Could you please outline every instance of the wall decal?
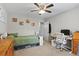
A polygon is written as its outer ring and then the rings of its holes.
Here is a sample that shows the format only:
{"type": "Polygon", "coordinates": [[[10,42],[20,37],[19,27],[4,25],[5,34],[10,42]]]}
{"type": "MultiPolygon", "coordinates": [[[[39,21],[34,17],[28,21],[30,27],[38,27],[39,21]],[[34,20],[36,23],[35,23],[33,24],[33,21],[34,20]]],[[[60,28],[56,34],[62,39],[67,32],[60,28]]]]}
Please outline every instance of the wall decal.
{"type": "Polygon", "coordinates": [[[19,25],[24,25],[24,23],[25,22],[21,21],[20,20],[19,25]]]}
{"type": "Polygon", "coordinates": [[[30,23],[30,21],[28,20],[26,20],[26,23],[30,23]]]}
{"type": "Polygon", "coordinates": [[[28,23],[31,24],[33,26],[37,25],[36,24],[36,22],[30,19],[18,19],[15,17],[13,17],[12,20],[14,22],[18,22],[19,25],[25,25],[23,24],[28,23]]]}
{"type": "Polygon", "coordinates": [[[32,23],[32,26],[35,26],[35,23],[32,23]]]}
{"type": "Polygon", "coordinates": [[[12,18],[13,23],[14,22],[17,22],[17,18],[12,18]]]}

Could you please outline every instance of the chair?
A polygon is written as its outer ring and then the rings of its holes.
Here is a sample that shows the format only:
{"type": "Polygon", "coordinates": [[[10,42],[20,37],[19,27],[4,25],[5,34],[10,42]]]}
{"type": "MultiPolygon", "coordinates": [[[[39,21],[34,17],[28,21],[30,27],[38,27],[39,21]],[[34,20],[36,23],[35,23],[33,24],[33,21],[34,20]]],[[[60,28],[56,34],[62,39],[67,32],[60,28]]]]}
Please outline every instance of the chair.
{"type": "Polygon", "coordinates": [[[62,50],[64,47],[65,49],[66,42],[65,35],[63,33],[59,33],[56,38],[55,42],[56,44],[56,48],[60,48],[62,50]]]}

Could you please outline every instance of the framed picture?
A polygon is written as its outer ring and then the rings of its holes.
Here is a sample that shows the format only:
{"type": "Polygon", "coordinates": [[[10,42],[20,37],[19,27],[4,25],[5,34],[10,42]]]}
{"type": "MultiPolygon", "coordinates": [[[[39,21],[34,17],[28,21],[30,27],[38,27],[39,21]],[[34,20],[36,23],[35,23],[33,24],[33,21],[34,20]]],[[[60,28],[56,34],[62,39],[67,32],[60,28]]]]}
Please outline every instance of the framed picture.
{"type": "Polygon", "coordinates": [[[32,26],[35,26],[35,23],[32,23],[32,26]]]}
{"type": "Polygon", "coordinates": [[[17,22],[17,18],[12,18],[13,23],[14,22],[17,22]]]}
{"type": "Polygon", "coordinates": [[[30,23],[30,21],[28,20],[26,20],[26,23],[30,23]]]}
{"type": "Polygon", "coordinates": [[[24,25],[24,23],[25,22],[21,21],[20,20],[19,25],[24,25]]]}

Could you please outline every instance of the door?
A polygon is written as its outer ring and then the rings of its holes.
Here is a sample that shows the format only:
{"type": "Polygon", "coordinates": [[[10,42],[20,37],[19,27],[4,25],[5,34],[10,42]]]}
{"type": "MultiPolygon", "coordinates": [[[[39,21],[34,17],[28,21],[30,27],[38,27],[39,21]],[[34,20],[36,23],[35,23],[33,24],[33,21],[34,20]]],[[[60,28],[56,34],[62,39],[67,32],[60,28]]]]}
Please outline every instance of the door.
{"type": "Polygon", "coordinates": [[[44,25],[44,40],[48,41],[49,39],[49,22],[45,22],[44,25]]]}
{"type": "Polygon", "coordinates": [[[44,36],[44,23],[42,22],[40,22],[40,27],[39,34],[40,36],[44,36]]]}
{"type": "Polygon", "coordinates": [[[48,41],[49,35],[49,22],[42,22],[44,23],[40,23],[40,30],[39,34],[43,36],[44,40],[48,41]]]}

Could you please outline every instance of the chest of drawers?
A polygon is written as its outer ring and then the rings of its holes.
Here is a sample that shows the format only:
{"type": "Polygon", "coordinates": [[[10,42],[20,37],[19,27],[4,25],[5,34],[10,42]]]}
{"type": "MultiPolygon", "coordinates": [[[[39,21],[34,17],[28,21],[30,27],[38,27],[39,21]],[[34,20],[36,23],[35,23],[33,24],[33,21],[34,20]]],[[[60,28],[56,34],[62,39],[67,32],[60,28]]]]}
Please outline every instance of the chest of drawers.
{"type": "Polygon", "coordinates": [[[73,36],[72,47],[72,52],[73,54],[77,54],[79,42],[79,32],[74,32],[73,36]]]}
{"type": "Polygon", "coordinates": [[[8,38],[9,39],[6,39],[0,40],[0,56],[13,56],[14,54],[14,46],[13,48],[14,44],[13,40],[8,38]]]}

